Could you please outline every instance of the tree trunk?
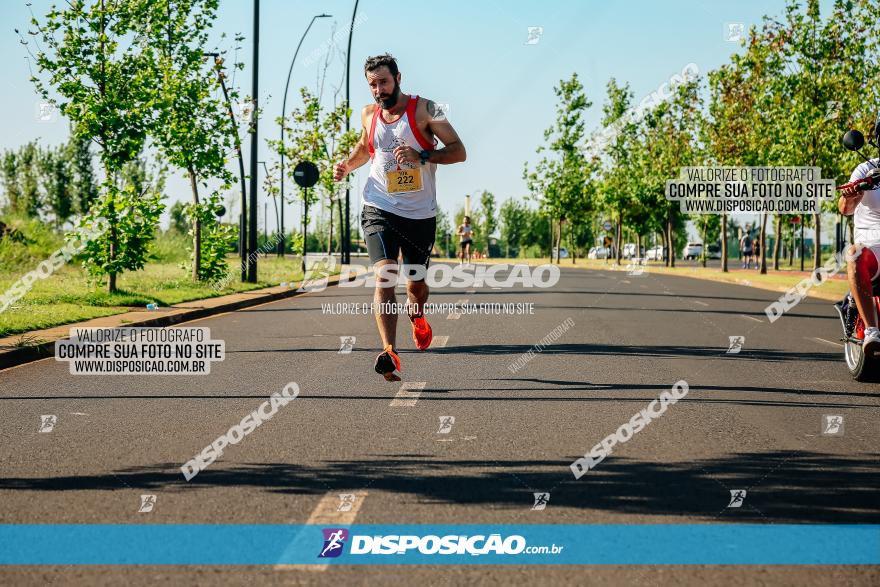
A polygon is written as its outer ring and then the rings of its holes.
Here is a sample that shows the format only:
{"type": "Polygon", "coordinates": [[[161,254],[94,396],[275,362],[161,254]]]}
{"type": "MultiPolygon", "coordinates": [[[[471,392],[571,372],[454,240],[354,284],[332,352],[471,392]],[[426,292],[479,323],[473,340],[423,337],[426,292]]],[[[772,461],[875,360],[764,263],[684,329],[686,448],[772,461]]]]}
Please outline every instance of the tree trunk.
{"type": "Polygon", "coordinates": [[[555,225],[553,221],[552,216],[548,216],[550,239],[549,255],[551,264],[555,263],[554,262],[553,244],[555,241],[555,225]]]}
{"type": "Polygon", "coordinates": [[[642,257],[642,235],[637,233],[636,238],[636,256],[641,259],[642,257]]]}
{"type": "Polygon", "coordinates": [[[200,202],[196,174],[191,164],[188,168],[193,198],[194,207],[193,224],[193,256],[192,279],[195,283],[200,280],[201,260],[201,241],[200,202]]]}
{"type": "Polygon", "coordinates": [[[767,274],[766,259],[766,227],[768,215],[763,213],[762,217],[760,233],[760,245],[761,249],[760,264],[760,274],[767,274]]]}
{"type": "Polygon", "coordinates": [[[670,214],[667,219],[667,241],[669,261],[669,266],[674,268],[675,264],[674,237],[672,215],[670,214]]]}
{"type": "Polygon", "coordinates": [[[773,253],[773,269],[777,272],[780,268],[779,260],[780,256],[782,221],[781,216],[776,215],[775,220],[775,237],[773,253]]]}
{"type": "Polygon", "coordinates": [[[813,271],[817,270],[821,265],[821,235],[820,230],[821,228],[820,223],[821,217],[818,213],[813,215],[815,227],[814,256],[814,262],[813,271]]]}
{"type": "Polygon", "coordinates": [[[795,226],[789,222],[788,232],[789,230],[789,252],[789,270],[793,267],[794,258],[795,242],[795,226]]]}
{"type": "MultiPolygon", "coordinates": [[[[110,218],[108,218],[110,236],[109,241],[109,260],[111,264],[115,263],[117,252],[118,237],[117,224],[114,196],[114,192],[112,190],[108,195],[108,209],[110,218]]],[[[108,275],[108,293],[117,293],[117,275],[115,271],[111,270],[108,275]]],[[[116,183],[115,175],[112,179],[112,187],[110,180],[111,176],[109,168],[105,167],[105,177],[107,180],[107,184],[111,190],[115,189],[116,183]]]]}
{"type": "Polygon", "coordinates": [[[615,251],[616,262],[618,266],[621,265],[622,252],[622,248],[623,226],[623,214],[622,210],[618,210],[618,217],[616,234],[615,251]]]}
{"type": "Polygon", "coordinates": [[[560,218],[558,222],[558,229],[556,235],[556,242],[555,246],[556,254],[556,264],[560,264],[560,249],[562,237],[562,232],[564,219],[560,218]]]}
{"type": "Polygon", "coordinates": [[[722,241],[721,245],[722,249],[721,253],[722,257],[721,262],[721,268],[722,272],[728,272],[728,250],[727,219],[726,214],[722,214],[722,241]]]}

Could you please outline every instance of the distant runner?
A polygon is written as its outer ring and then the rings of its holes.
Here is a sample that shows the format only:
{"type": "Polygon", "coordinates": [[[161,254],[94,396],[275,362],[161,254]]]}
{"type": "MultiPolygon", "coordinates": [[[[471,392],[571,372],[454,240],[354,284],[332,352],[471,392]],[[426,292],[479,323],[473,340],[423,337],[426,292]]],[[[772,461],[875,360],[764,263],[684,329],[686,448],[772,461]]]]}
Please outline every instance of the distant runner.
{"type": "MultiPolygon", "coordinates": [[[[435,175],[437,164],[451,164],[466,161],[465,148],[442,110],[431,100],[401,93],[400,76],[395,58],[388,54],[368,58],[365,64],[365,75],[376,104],[370,104],[361,109],[362,135],[349,157],[336,165],[334,178],[338,181],[370,160],[370,173],[363,191],[362,229],[377,278],[373,301],[377,304],[376,321],[384,348],[375,361],[375,370],[388,381],[401,380],[393,371],[401,369],[396,343],[397,312],[384,312],[380,309],[397,304],[394,289],[399,268],[398,255],[402,253],[403,265],[419,265],[426,270],[435,239],[437,214],[435,175]],[[436,149],[438,138],[445,147],[436,149]]],[[[407,275],[407,295],[412,309],[410,315],[414,342],[419,350],[427,350],[432,340],[432,330],[424,316],[423,307],[430,293],[424,279],[416,280],[407,275]]]]}
{"type": "Polygon", "coordinates": [[[460,264],[465,263],[469,264],[471,259],[471,254],[473,230],[470,224],[470,216],[465,216],[463,220],[463,224],[458,227],[457,233],[460,237],[460,249],[459,256],[460,264]]]}

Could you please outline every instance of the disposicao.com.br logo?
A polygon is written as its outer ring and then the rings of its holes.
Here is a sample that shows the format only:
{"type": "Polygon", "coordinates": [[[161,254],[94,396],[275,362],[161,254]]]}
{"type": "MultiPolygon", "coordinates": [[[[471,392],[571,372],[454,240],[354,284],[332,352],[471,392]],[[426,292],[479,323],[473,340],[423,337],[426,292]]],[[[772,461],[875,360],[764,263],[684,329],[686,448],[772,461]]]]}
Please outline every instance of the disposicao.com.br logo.
{"type": "MultiPolygon", "coordinates": [[[[549,546],[528,546],[523,536],[514,534],[504,537],[500,534],[493,533],[489,535],[379,535],[351,535],[350,555],[402,555],[418,553],[424,555],[464,555],[469,554],[473,556],[488,555],[553,554],[560,554],[564,547],[553,544],[549,546]]],[[[324,528],[323,533],[324,539],[322,549],[317,558],[338,557],[343,552],[345,541],[350,537],[345,529],[335,528],[324,528]]]]}

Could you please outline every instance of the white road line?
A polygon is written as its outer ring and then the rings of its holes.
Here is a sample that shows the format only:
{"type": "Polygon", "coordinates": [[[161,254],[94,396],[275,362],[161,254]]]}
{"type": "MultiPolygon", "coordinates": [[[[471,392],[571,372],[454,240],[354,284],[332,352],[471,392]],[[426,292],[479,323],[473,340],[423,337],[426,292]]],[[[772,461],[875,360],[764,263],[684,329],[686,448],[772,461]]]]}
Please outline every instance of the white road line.
{"type": "Polygon", "coordinates": [[[621,280],[621,282],[627,284],[631,284],[631,281],[627,280],[621,280]]]}
{"type": "Polygon", "coordinates": [[[446,347],[448,343],[449,336],[434,336],[432,342],[431,346],[441,348],[446,347]]]}
{"type": "MultiPolygon", "coordinates": [[[[461,314],[457,312],[453,312],[447,315],[447,319],[456,320],[460,319],[461,314]]],[[[469,299],[468,298],[465,298],[457,300],[456,304],[460,305],[464,305],[468,303],[469,299]]]]}
{"type": "Polygon", "coordinates": [[[701,305],[705,307],[707,307],[710,305],[704,302],[695,300],[694,303],[701,305]]]}
{"type": "Polygon", "coordinates": [[[806,338],[821,342],[832,345],[836,347],[844,347],[844,344],[837,342],[831,341],[817,337],[804,337],[806,338]]]}
{"type": "Polygon", "coordinates": [[[763,323],[763,320],[756,318],[752,316],[742,315],[740,315],[741,317],[755,321],[761,323],[763,323]]]}
{"type": "Polygon", "coordinates": [[[411,407],[415,405],[419,398],[422,390],[426,387],[426,382],[404,382],[389,405],[391,407],[411,407]]]}
{"type": "MultiPolygon", "coordinates": [[[[336,526],[344,526],[353,524],[358,514],[364,500],[368,493],[367,491],[341,491],[329,492],[323,496],[305,523],[307,525],[336,526]],[[340,511],[344,504],[351,509],[340,511]],[[353,502],[347,496],[354,496],[353,502]],[[342,496],[346,496],[346,501],[344,501],[342,496]]],[[[280,571],[301,570],[310,571],[325,571],[329,565],[325,564],[294,565],[288,564],[276,564],[273,570],[280,571]]],[[[288,545],[288,549],[294,548],[295,539],[288,545]]]]}

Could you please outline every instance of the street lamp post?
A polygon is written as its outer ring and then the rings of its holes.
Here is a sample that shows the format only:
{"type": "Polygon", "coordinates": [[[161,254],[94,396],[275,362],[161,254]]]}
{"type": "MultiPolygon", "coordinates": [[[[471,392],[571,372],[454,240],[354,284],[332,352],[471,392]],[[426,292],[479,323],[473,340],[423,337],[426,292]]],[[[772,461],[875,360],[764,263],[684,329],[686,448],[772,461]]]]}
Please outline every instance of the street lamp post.
{"type": "MultiPolygon", "coordinates": [[[[351,246],[350,229],[350,187],[346,187],[345,204],[345,222],[342,231],[344,236],[343,243],[341,264],[350,264],[350,250],[351,246]]],[[[346,54],[346,107],[350,109],[350,59],[352,39],[355,19],[359,0],[355,1],[349,33],[348,46],[346,54]]],[[[350,117],[346,115],[346,132],[350,131],[350,117]]]]}
{"type": "Polygon", "coordinates": [[[256,283],[257,279],[257,262],[256,258],[257,242],[257,200],[256,193],[257,189],[258,133],[258,85],[259,63],[259,0],[254,0],[253,32],[254,36],[253,51],[252,98],[253,102],[252,111],[252,128],[250,156],[250,215],[248,221],[248,236],[247,277],[247,282],[256,283]]]}
{"type": "Polygon", "coordinates": [[[282,122],[280,132],[281,147],[280,164],[280,194],[281,202],[280,225],[279,230],[281,234],[278,251],[279,256],[283,256],[285,243],[283,222],[284,218],[284,168],[285,164],[284,147],[284,137],[285,131],[283,119],[286,114],[286,103],[291,76],[295,61],[302,44],[314,21],[318,18],[327,18],[333,15],[321,14],[313,17],[301,38],[296,49],[290,64],[283,97],[282,116],[282,122]]]}

